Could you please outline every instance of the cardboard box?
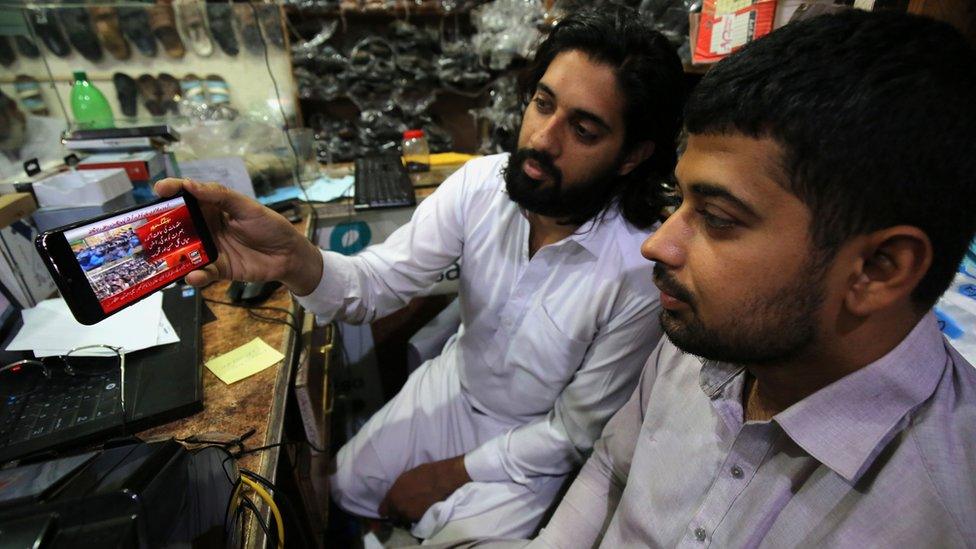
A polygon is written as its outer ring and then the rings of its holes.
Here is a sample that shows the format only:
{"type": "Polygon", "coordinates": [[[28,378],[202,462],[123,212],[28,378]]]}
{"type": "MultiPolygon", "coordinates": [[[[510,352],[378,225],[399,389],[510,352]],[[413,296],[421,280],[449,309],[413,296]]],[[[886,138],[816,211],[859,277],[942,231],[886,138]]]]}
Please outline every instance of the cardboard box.
{"type": "Polygon", "coordinates": [[[34,239],[39,232],[28,216],[36,207],[34,200],[27,192],[0,196],[0,281],[22,307],[32,307],[38,302],[51,296],[57,289],[34,245],[34,239]]]}
{"type": "Polygon", "coordinates": [[[140,182],[149,182],[163,177],[165,173],[165,163],[163,154],[156,151],[143,151],[141,152],[118,152],[97,154],[87,157],[77,165],[77,169],[83,170],[119,168],[124,169],[133,184],[140,182]]]}
{"type": "Polygon", "coordinates": [[[33,188],[38,204],[42,207],[66,207],[99,206],[133,189],[133,185],[122,168],[113,169],[73,171],[66,172],[35,182],[33,188]]]}

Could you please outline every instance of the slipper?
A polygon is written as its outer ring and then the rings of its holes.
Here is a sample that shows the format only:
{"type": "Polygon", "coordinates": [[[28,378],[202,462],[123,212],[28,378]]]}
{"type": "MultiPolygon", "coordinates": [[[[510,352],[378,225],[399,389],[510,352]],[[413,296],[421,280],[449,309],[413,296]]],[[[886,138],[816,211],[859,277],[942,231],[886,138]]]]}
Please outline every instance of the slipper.
{"type": "Polygon", "coordinates": [[[160,87],[163,109],[174,113],[178,113],[178,103],[181,99],[181,86],[179,81],[174,77],[167,73],[160,73],[157,78],[160,87]]]}
{"type": "Polygon", "coordinates": [[[180,83],[183,98],[195,104],[201,104],[206,103],[206,99],[205,90],[202,81],[195,75],[191,73],[184,76],[180,83]]]}
{"type": "Polygon", "coordinates": [[[22,56],[33,59],[39,57],[40,51],[34,41],[27,37],[19,35],[14,36],[17,49],[22,56]]]}
{"type": "Polygon", "coordinates": [[[210,27],[213,37],[220,47],[227,55],[236,56],[239,52],[239,47],[234,28],[235,24],[230,5],[222,2],[216,3],[207,3],[206,9],[210,27]]]}
{"type": "Polygon", "coordinates": [[[117,72],[112,77],[116,90],[117,96],[123,115],[129,118],[135,117],[137,113],[137,86],[135,81],[129,76],[123,73],[117,72]]]}
{"type": "Polygon", "coordinates": [[[30,76],[21,74],[16,77],[14,85],[17,96],[25,110],[34,115],[39,116],[48,116],[49,112],[48,108],[44,101],[39,83],[36,79],[30,76]]]}
{"type": "Polygon", "coordinates": [[[230,101],[230,93],[229,88],[225,80],[221,76],[214,74],[206,76],[204,84],[207,96],[212,104],[217,105],[225,104],[229,105],[230,101]]]}
{"type": "Polygon", "coordinates": [[[284,49],[285,44],[280,11],[281,8],[276,4],[261,4],[257,6],[258,12],[258,16],[264,35],[269,43],[280,49],[284,49]]]}
{"type": "Polygon", "coordinates": [[[143,55],[149,57],[155,57],[157,52],[156,38],[146,30],[150,28],[148,12],[142,7],[119,7],[117,12],[123,34],[128,40],[132,42],[143,55]]]}
{"type": "Polygon", "coordinates": [[[185,52],[185,48],[176,29],[176,20],[174,11],[172,6],[168,0],[157,0],[157,3],[148,8],[149,14],[149,21],[152,32],[163,46],[164,50],[170,58],[179,59],[184,58],[185,52]]]}
{"type": "Polygon", "coordinates": [[[256,7],[253,4],[247,3],[241,4],[234,4],[233,9],[244,44],[248,51],[257,55],[263,55],[264,51],[264,41],[255,16],[256,7]]]}
{"type": "Polygon", "coordinates": [[[0,36],[0,64],[8,68],[16,59],[16,55],[7,37],[5,36],[0,36]]]}
{"type": "Polygon", "coordinates": [[[88,10],[84,6],[65,4],[63,8],[59,10],[59,14],[70,43],[81,55],[90,61],[95,62],[100,61],[104,55],[92,25],[88,10]]]}
{"type": "Polygon", "coordinates": [[[185,43],[199,56],[206,57],[212,55],[214,48],[207,21],[204,4],[197,0],[177,0],[174,6],[176,13],[179,33],[185,43]]]}
{"type": "Polygon", "coordinates": [[[163,104],[162,92],[159,83],[156,78],[148,74],[143,74],[138,77],[136,81],[137,88],[143,99],[143,103],[152,116],[163,116],[166,110],[163,104]]]}
{"type": "Polygon", "coordinates": [[[115,8],[107,6],[101,6],[99,7],[90,7],[89,12],[94,23],[95,31],[104,46],[115,59],[122,60],[128,59],[131,55],[131,50],[128,43],[123,36],[120,26],[118,15],[115,8]]]}
{"type": "Polygon", "coordinates": [[[35,31],[47,48],[55,55],[59,57],[66,57],[70,52],[70,48],[63,32],[61,28],[60,19],[55,11],[51,9],[43,9],[41,10],[28,10],[30,21],[35,31]]]}

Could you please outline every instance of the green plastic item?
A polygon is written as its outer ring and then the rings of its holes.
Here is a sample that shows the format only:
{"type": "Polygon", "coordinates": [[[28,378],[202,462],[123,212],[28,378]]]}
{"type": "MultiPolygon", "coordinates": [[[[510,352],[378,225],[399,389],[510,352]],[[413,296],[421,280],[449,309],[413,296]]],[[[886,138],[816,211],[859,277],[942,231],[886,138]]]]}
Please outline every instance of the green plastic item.
{"type": "Polygon", "coordinates": [[[72,112],[79,128],[83,129],[114,128],[114,118],[112,110],[107,100],[100,90],[88,80],[85,71],[77,71],[73,73],[75,80],[71,90],[70,98],[72,112]]]}

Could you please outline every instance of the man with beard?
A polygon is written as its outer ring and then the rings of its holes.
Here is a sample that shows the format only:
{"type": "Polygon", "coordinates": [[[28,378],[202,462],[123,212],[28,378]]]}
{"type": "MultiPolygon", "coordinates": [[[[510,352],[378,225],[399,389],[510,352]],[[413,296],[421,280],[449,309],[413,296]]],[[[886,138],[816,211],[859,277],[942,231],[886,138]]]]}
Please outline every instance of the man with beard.
{"type": "Polygon", "coordinates": [[[651,356],[635,393],[608,424],[593,453],[534,546],[562,548],[646,546],[787,547],[963,547],[976,541],[976,371],[944,340],[931,307],[949,285],[976,228],[976,54],[948,24],[898,13],[852,11],[788,25],[749,45],[713,67],[690,96],[684,117],[689,138],[676,170],[681,205],[642,246],[643,255],[655,262],[654,279],[661,292],[660,322],[667,336],[651,356]]]}
{"type": "Polygon", "coordinates": [[[658,217],[657,189],[673,170],[683,94],[683,70],[674,49],[631,10],[582,11],[561,21],[541,46],[522,83],[526,107],[515,151],[470,161],[419,205],[411,221],[381,243],[352,258],[315,249],[278,216],[229,190],[171,179],[157,184],[157,192],[167,197],[183,186],[207,207],[221,256],[215,265],[186,277],[194,285],[218,278],[284,281],[308,311],[348,321],[367,322],[401,308],[413,296],[430,287],[445,268],[460,260],[460,301],[462,326],[438,356],[415,371],[397,396],[378,412],[336,456],[336,470],[330,480],[334,502],[351,513],[412,524],[416,537],[439,540],[476,535],[531,536],[565,480],[590,450],[602,427],[633,390],[641,367],[661,335],[654,318],[659,303],[650,268],[636,253],[658,217]]]}

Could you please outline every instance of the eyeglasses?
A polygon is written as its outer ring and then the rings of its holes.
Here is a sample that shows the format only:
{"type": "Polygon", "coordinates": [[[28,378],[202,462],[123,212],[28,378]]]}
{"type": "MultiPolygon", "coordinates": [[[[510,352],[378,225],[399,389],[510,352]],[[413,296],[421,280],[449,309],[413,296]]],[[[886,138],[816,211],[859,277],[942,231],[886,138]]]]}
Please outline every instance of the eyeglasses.
{"type": "Polygon", "coordinates": [[[72,348],[66,354],[34,359],[21,360],[0,367],[0,394],[9,399],[28,396],[36,391],[56,375],[66,375],[80,378],[102,376],[118,370],[120,375],[119,380],[119,393],[123,421],[125,416],[125,353],[122,347],[103,345],[86,345],[72,348]]]}

